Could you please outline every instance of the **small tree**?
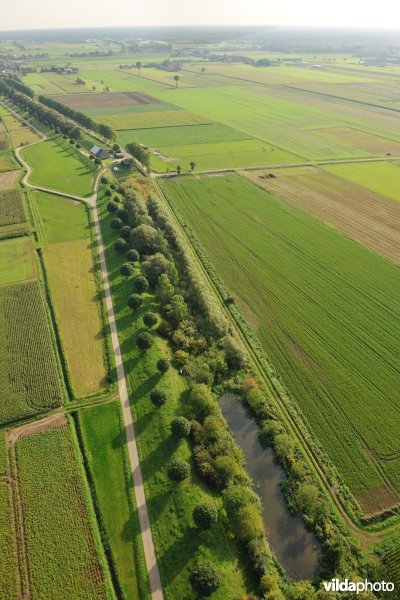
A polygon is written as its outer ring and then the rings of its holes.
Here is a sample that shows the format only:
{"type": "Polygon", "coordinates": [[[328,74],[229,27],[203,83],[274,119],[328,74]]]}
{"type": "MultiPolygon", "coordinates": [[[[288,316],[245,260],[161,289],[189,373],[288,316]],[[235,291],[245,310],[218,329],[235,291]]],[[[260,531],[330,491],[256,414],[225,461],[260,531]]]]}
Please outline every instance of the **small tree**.
{"type": "MultiPolygon", "coordinates": [[[[107,189],[105,192],[105,196],[110,197],[111,197],[112,193],[111,190],[107,189]]],[[[117,207],[115,210],[116,210],[119,208],[117,207]]]]}
{"type": "Polygon", "coordinates": [[[176,87],[178,87],[178,83],[180,79],[179,75],[175,75],[174,78],[176,85],[176,87]]]}
{"type": "Polygon", "coordinates": [[[158,408],[162,406],[166,403],[167,399],[167,395],[165,391],[161,389],[154,389],[150,394],[150,399],[154,406],[158,408]]]}
{"type": "Polygon", "coordinates": [[[164,374],[169,370],[170,364],[167,358],[162,358],[157,361],[157,368],[160,374],[164,374]]]}
{"type": "Polygon", "coordinates": [[[205,73],[206,69],[205,67],[202,67],[201,72],[203,75],[205,73]]]}
{"type": "Polygon", "coordinates": [[[147,332],[142,332],[144,333],[140,333],[137,337],[137,345],[139,349],[143,351],[147,351],[153,344],[153,339],[151,335],[147,332]]]}
{"type": "Polygon", "coordinates": [[[176,168],[176,170],[179,176],[181,174],[182,168],[179,164],[176,168]]]}
{"type": "Polygon", "coordinates": [[[189,436],[191,431],[191,425],[189,421],[184,417],[177,417],[171,421],[170,427],[172,435],[178,439],[182,439],[189,436]]]}
{"type": "Polygon", "coordinates": [[[217,521],[218,517],[218,513],[216,507],[212,504],[206,503],[202,503],[197,505],[194,509],[192,514],[194,522],[197,528],[203,530],[207,530],[211,528],[217,521]]]}
{"type": "Polygon", "coordinates": [[[123,225],[123,224],[122,220],[118,218],[113,218],[110,224],[110,226],[114,229],[120,229],[123,225]]]}
{"type": "Polygon", "coordinates": [[[158,320],[157,316],[156,314],[152,312],[147,312],[143,317],[143,321],[146,326],[150,328],[154,327],[157,324],[158,320]]]}
{"type": "Polygon", "coordinates": [[[188,462],[180,459],[173,459],[168,466],[168,476],[172,481],[177,482],[181,482],[189,477],[190,471],[190,466],[188,462]]]}
{"type": "Polygon", "coordinates": [[[191,171],[193,172],[196,166],[196,163],[193,161],[191,161],[190,164],[191,171]]]}
{"type": "Polygon", "coordinates": [[[210,561],[200,561],[192,568],[190,575],[190,582],[194,591],[203,597],[208,597],[216,591],[217,591],[220,586],[221,580],[219,573],[215,565],[210,561]]]}
{"type": "Polygon", "coordinates": [[[129,276],[133,275],[134,271],[134,267],[129,263],[124,263],[120,268],[120,273],[125,276],[129,276]]]}
{"type": "Polygon", "coordinates": [[[174,294],[174,287],[171,283],[167,274],[163,272],[163,274],[159,276],[156,287],[156,292],[161,304],[166,304],[170,301],[174,294]]]}
{"type": "Polygon", "coordinates": [[[139,293],[143,293],[149,289],[149,284],[147,279],[143,276],[139,276],[135,278],[134,283],[135,290],[139,293]]]}
{"type": "Polygon", "coordinates": [[[131,236],[131,229],[129,225],[124,225],[121,229],[120,234],[125,240],[129,240],[131,236]]]}
{"type": "Polygon", "coordinates": [[[118,204],[113,201],[109,201],[107,205],[107,210],[110,212],[116,212],[118,209],[118,204]]]}
{"type": "Polygon", "coordinates": [[[128,261],[133,263],[139,261],[139,253],[134,249],[130,249],[127,253],[126,257],[128,261]]]}
{"type": "Polygon", "coordinates": [[[131,309],[135,310],[141,307],[143,303],[142,297],[137,294],[133,294],[129,296],[128,301],[128,305],[131,309]]]}
{"type": "Polygon", "coordinates": [[[128,245],[126,241],[122,238],[118,238],[115,243],[114,245],[115,249],[119,252],[123,252],[126,251],[128,245]]]}

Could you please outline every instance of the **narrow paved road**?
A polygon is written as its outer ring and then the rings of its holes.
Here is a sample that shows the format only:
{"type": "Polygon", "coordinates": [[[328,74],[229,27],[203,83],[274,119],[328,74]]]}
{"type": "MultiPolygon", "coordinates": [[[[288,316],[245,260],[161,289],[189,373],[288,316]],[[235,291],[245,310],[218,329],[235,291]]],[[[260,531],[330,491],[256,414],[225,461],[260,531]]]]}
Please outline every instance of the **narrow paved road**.
{"type": "Polygon", "coordinates": [[[22,181],[29,188],[47,192],[83,202],[91,207],[95,225],[99,256],[107,309],[107,316],[110,326],[112,343],[115,359],[118,380],[119,394],[123,413],[123,417],[127,440],[128,452],[140,527],[152,600],[163,600],[164,598],[151,528],[137,446],[125,375],[112,300],[102,236],[97,207],[97,191],[100,178],[104,170],[100,171],[97,176],[94,184],[95,190],[91,198],[84,198],[34,185],[28,181],[32,171],[29,165],[22,157],[20,151],[25,147],[15,149],[16,155],[27,171],[22,181]]]}

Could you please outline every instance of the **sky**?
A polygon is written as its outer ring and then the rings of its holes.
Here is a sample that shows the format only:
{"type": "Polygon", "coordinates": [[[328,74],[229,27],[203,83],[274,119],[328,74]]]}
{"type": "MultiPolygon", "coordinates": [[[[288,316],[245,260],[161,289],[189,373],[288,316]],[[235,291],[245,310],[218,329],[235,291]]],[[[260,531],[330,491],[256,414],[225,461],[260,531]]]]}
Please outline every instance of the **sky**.
{"type": "Polygon", "coordinates": [[[202,0],[198,2],[191,0],[118,0],[114,3],[107,0],[66,0],[66,2],[51,0],[17,0],[17,11],[14,2],[3,0],[4,4],[0,16],[0,30],[60,28],[71,27],[94,27],[156,25],[277,25],[366,27],[400,29],[400,0],[383,0],[373,2],[365,0],[202,0]]]}

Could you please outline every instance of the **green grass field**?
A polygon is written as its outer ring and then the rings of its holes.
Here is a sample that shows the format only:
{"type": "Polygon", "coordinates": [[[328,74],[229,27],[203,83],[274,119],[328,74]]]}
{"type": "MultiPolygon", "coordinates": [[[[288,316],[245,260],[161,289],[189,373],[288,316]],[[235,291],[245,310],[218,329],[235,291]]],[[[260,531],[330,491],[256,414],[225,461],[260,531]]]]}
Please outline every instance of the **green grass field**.
{"type": "Polygon", "coordinates": [[[327,171],[358,185],[395,201],[400,202],[400,166],[390,163],[381,162],[369,164],[352,164],[330,165],[322,168],[327,171]]]}
{"type": "Polygon", "coordinates": [[[101,116],[98,120],[108,125],[116,131],[130,129],[151,129],[157,127],[171,127],[188,126],[202,124],[207,124],[211,122],[209,118],[194,113],[190,111],[182,110],[171,110],[161,111],[152,111],[136,113],[127,113],[119,115],[109,116],[101,116]]]}
{"type": "Polygon", "coordinates": [[[36,278],[38,274],[37,260],[35,256],[35,250],[31,239],[27,237],[21,237],[2,240],[0,242],[0,286],[13,283],[36,278]]]}
{"type": "Polygon", "coordinates": [[[248,140],[249,136],[239,131],[220,124],[204,124],[200,125],[184,125],[180,126],[147,128],[143,130],[139,129],[131,131],[133,138],[150,147],[157,147],[178,146],[222,142],[248,140]]]}
{"type": "Polygon", "coordinates": [[[39,283],[35,281],[0,287],[0,329],[1,333],[0,376],[2,383],[0,390],[0,424],[8,423],[21,418],[35,415],[60,405],[64,396],[60,382],[55,351],[45,304],[44,294],[39,283]]]}
{"type": "Polygon", "coordinates": [[[66,356],[73,390],[80,397],[99,392],[105,388],[107,374],[105,365],[104,336],[100,313],[99,298],[95,275],[87,209],[82,203],[41,192],[34,192],[34,200],[37,204],[37,213],[45,243],[43,255],[63,346],[66,356]]]}
{"type": "Polygon", "coordinates": [[[102,231],[106,249],[106,256],[128,388],[130,394],[138,446],[148,505],[165,598],[171,600],[178,598],[195,599],[188,580],[189,569],[197,553],[213,560],[220,566],[224,574],[223,584],[213,597],[217,600],[231,600],[246,593],[243,572],[239,568],[237,551],[228,537],[222,515],[218,524],[212,532],[199,535],[193,525],[191,514],[196,504],[207,499],[219,503],[196,473],[189,446],[186,441],[178,445],[170,433],[170,421],[182,411],[179,401],[179,394],[184,390],[185,382],[174,368],[162,379],[162,387],[167,391],[169,399],[166,405],[160,410],[154,408],[149,398],[150,391],[161,382],[156,367],[157,360],[162,356],[170,356],[166,343],[153,332],[156,344],[144,355],[135,346],[136,335],[145,329],[141,319],[145,311],[156,308],[152,295],[146,295],[143,307],[133,315],[127,304],[127,299],[132,289],[131,281],[121,275],[119,269],[124,259],[112,246],[118,234],[110,228],[110,214],[106,209],[107,198],[101,197],[101,215],[102,231]],[[192,468],[191,478],[178,486],[171,483],[167,476],[166,469],[169,459],[174,455],[190,460],[192,468]]]}
{"type": "Polygon", "coordinates": [[[398,479],[393,479],[387,466],[399,450],[397,431],[400,424],[397,407],[399,367],[396,357],[399,351],[400,275],[397,267],[307,215],[283,203],[236,175],[224,177],[206,177],[199,180],[181,179],[163,185],[197,236],[258,335],[273,364],[301,408],[311,428],[366,512],[383,509],[399,500],[398,479]]]}
{"type": "Polygon", "coordinates": [[[83,156],[65,140],[60,138],[50,140],[25,148],[22,153],[24,158],[28,162],[32,169],[31,182],[36,185],[83,197],[91,196],[93,188],[94,177],[96,170],[95,165],[87,158],[83,156]]]}
{"type": "Polygon", "coordinates": [[[120,407],[117,401],[109,404],[78,412],[79,426],[88,463],[94,483],[96,495],[119,582],[125,600],[140,600],[148,597],[149,591],[141,586],[140,581],[148,581],[144,566],[143,551],[138,520],[136,510],[132,479],[130,475],[125,433],[120,407]]]}
{"type": "Polygon", "coordinates": [[[78,456],[69,429],[64,427],[26,437],[16,442],[17,475],[19,480],[21,498],[24,508],[24,526],[29,568],[29,578],[32,597],[62,600],[112,600],[114,596],[102,568],[104,561],[98,555],[98,533],[93,529],[94,517],[88,510],[88,491],[84,489],[81,475],[77,465],[78,456]]]}

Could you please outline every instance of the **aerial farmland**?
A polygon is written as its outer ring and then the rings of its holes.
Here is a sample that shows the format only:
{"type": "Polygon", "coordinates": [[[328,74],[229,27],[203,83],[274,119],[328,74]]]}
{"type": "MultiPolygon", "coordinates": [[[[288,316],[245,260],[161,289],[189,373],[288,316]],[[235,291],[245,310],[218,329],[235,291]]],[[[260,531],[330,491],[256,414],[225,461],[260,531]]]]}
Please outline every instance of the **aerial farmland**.
{"type": "MultiPolygon", "coordinates": [[[[400,587],[400,270],[400,46],[381,38],[359,48],[351,31],[311,50],[308,35],[288,32],[277,42],[273,34],[201,28],[191,39],[178,30],[111,30],[0,33],[0,598],[6,600],[211,600],[323,598],[325,580],[387,580],[400,587]]],[[[375,592],[370,598],[398,597],[375,592]]]]}

